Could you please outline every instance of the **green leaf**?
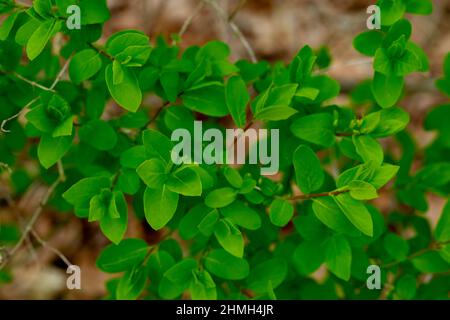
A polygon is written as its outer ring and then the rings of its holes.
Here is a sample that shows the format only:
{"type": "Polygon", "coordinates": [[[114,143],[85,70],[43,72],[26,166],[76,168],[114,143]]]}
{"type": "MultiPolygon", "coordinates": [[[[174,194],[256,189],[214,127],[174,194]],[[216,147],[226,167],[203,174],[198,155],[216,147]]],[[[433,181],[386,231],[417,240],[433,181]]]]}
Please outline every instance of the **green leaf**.
{"type": "Polygon", "coordinates": [[[124,236],[127,229],[128,221],[128,210],[126,201],[124,196],[122,192],[115,191],[113,195],[111,202],[111,204],[108,209],[108,214],[103,217],[100,221],[100,227],[104,235],[111,241],[116,244],[120,243],[124,236]],[[118,217],[114,217],[115,213],[112,211],[116,210],[118,217]]]}
{"type": "Polygon", "coordinates": [[[255,114],[254,117],[256,119],[266,121],[276,121],[285,120],[289,118],[293,115],[298,112],[297,110],[290,107],[285,106],[281,105],[272,105],[267,107],[266,107],[255,114]]]}
{"type": "Polygon", "coordinates": [[[228,81],[225,89],[226,103],[229,111],[237,127],[244,127],[246,123],[246,107],[250,100],[250,97],[245,83],[240,76],[232,76],[228,81]]]}
{"type": "MultiPolygon", "coordinates": [[[[447,118],[450,117],[450,104],[446,104],[444,105],[440,105],[433,108],[427,115],[425,120],[425,124],[424,126],[426,130],[436,130],[443,131],[443,132],[448,128],[447,123],[447,118]]],[[[449,88],[450,90],[450,85],[449,88]]]]}
{"type": "Polygon", "coordinates": [[[342,211],[355,227],[365,234],[371,237],[373,236],[373,223],[372,218],[369,212],[363,203],[354,199],[347,194],[342,194],[335,196],[336,202],[342,211]]]}
{"type": "Polygon", "coordinates": [[[168,101],[172,103],[176,101],[178,95],[178,91],[180,78],[178,72],[167,71],[163,72],[160,76],[160,80],[168,101]]]}
{"type": "Polygon", "coordinates": [[[196,171],[189,167],[182,167],[171,174],[166,183],[168,189],[173,192],[186,196],[200,196],[202,193],[202,184],[199,176],[196,171]]]}
{"type": "Polygon", "coordinates": [[[302,242],[295,250],[293,256],[293,261],[298,272],[303,275],[308,275],[316,271],[325,261],[325,252],[324,243],[315,239],[314,240],[302,242]]]}
{"type": "Polygon", "coordinates": [[[111,204],[112,197],[112,193],[108,190],[105,192],[102,191],[100,194],[95,195],[90,201],[89,206],[89,222],[97,221],[108,215],[109,208],[111,204]]]}
{"type": "Polygon", "coordinates": [[[169,138],[163,134],[157,131],[152,129],[148,129],[143,132],[143,143],[145,147],[146,154],[148,158],[158,158],[166,164],[171,163],[171,152],[173,145],[169,138]]]}
{"type": "Polygon", "coordinates": [[[357,200],[370,200],[374,199],[378,197],[377,191],[374,187],[374,186],[367,182],[360,180],[354,180],[350,182],[348,186],[350,191],[350,196],[357,200]]]}
{"type": "Polygon", "coordinates": [[[236,198],[237,194],[237,193],[234,189],[227,187],[223,188],[214,190],[207,195],[205,199],[205,203],[208,207],[215,208],[222,208],[227,206],[234,202],[236,198]]]}
{"type": "Polygon", "coordinates": [[[217,60],[226,59],[229,57],[230,53],[230,49],[228,45],[222,41],[214,40],[215,41],[210,41],[203,46],[198,52],[195,58],[198,61],[204,58],[212,59],[217,60]]]}
{"type": "Polygon", "coordinates": [[[39,26],[33,33],[27,42],[26,51],[29,60],[34,60],[41,53],[52,36],[56,34],[60,29],[61,23],[54,19],[43,22],[39,26]]]}
{"type": "Polygon", "coordinates": [[[118,245],[111,244],[104,248],[100,254],[96,262],[96,266],[103,272],[112,273],[123,272],[142,262],[146,256],[150,248],[144,240],[140,239],[125,239],[118,245]]]}
{"type": "Polygon", "coordinates": [[[279,227],[283,227],[289,223],[289,222],[292,218],[294,213],[294,209],[292,205],[289,201],[281,199],[275,199],[272,203],[269,209],[269,216],[271,221],[274,225],[279,227]]]}
{"type": "Polygon", "coordinates": [[[106,82],[110,93],[114,100],[122,107],[127,110],[132,112],[136,112],[141,104],[142,100],[142,95],[137,78],[134,72],[127,68],[123,68],[123,81],[119,84],[114,84],[114,78],[112,64],[110,64],[106,67],[105,76],[106,82]]]}
{"type": "Polygon", "coordinates": [[[262,92],[252,101],[251,106],[252,110],[254,114],[259,112],[267,105],[267,101],[271,90],[272,90],[273,86],[273,83],[271,83],[267,89],[262,92]]]}
{"type": "Polygon", "coordinates": [[[117,183],[117,188],[127,194],[132,195],[136,194],[139,190],[141,185],[140,183],[140,179],[136,172],[133,170],[124,168],[120,173],[119,176],[117,183]]]}
{"type": "Polygon", "coordinates": [[[92,197],[100,193],[101,189],[109,189],[111,186],[111,180],[107,177],[88,177],[80,180],[69,188],[62,196],[64,199],[75,207],[89,208],[90,201],[92,197]]]}
{"type": "Polygon", "coordinates": [[[388,233],[384,238],[384,247],[385,249],[391,257],[398,261],[402,261],[406,259],[408,255],[409,251],[409,246],[406,240],[405,240],[399,236],[393,233],[388,233]]]}
{"type": "Polygon", "coordinates": [[[134,146],[127,150],[122,153],[120,157],[120,165],[126,168],[135,169],[146,160],[146,151],[144,146],[134,146]]]}
{"type": "Polygon", "coordinates": [[[377,189],[379,189],[382,187],[392,179],[397,173],[399,169],[399,166],[396,166],[388,164],[383,164],[381,167],[376,170],[373,176],[369,182],[377,189]]]}
{"type": "Polygon", "coordinates": [[[148,269],[148,275],[152,282],[155,286],[159,286],[160,281],[162,278],[165,272],[169,269],[175,264],[175,260],[173,258],[169,253],[165,251],[160,249],[150,255],[147,263],[148,269]]]}
{"type": "Polygon", "coordinates": [[[352,224],[337,204],[334,197],[322,197],[320,198],[313,199],[313,203],[312,207],[315,215],[321,222],[331,229],[340,233],[348,234],[349,235],[358,236],[361,234],[352,224]]]}
{"type": "Polygon", "coordinates": [[[200,231],[198,227],[202,220],[212,211],[216,211],[216,209],[212,209],[207,207],[203,204],[198,204],[192,208],[181,218],[179,226],[179,230],[180,236],[184,239],[188,240],[194,238],[200,231]]]}
{"type": "Polygon", "coordinates": [[[261,220],[260,216],[257,211],[251,208],[241,201],[237,200],[228,206],[221,208],[220,211],[222,215],[235,224],[249,230],[258,230],[261,226],[261,220]]]}
{"type": "Polygon", "coordinates": [[[215,83],[210,84],[197,89],[190,89],[183,94],[182,98],[185,105],[190,109],[208,116],[215,117],[223,117],[229,114],[228,108],[225,99],[225,93],[223,85],[215,83]]]}
{"type": "Polygon", "coordinates": [[[218,249],[210,252],[205,258],[204,263],[207,270],[218,277],[229,280],[240,280],[246,278],[249,274],[249,266],[246,260],[234,256],[222,249],[218,249]]]}
{"type": "Polygon", "coordinates": [[[248,288],[253,291],[260,294],[268,292],[268,285],[270,284],[273,289],[277,288],[285,279],[288,271],[288,267],[286,261],[276,258],[262,262],[253,268],[252,268],[248,278],[247,277],[248,288]]]}
{"type": "Polygon", "coordinates": [[[395,47],[402,44],[393,44],[390,48],[391,50],[389,51],[383,48],[378,49],[375,55],[374,64],[374,70],[385,75],[394,75],[400,77],[402,77],[414,72],[422,70],[422,64],[415,52],[411,49],[407,47],[406,49],[400,48],[395,47]],[[394,55],[394,57],[390,56],[394,55]]]}
{"type": "Polygon", "coordinates": [[[406,12],[421,15],[430,15],[433,11],[433,4],[431,0],[408,0],[406,3],[406,12]]]}
{"type": "Polygon", "coordinates": [[[110,18],[110,13],[107,6],[106,0],[79,0],[79,4],[81,15],[81,24],[83,25],[98,24],[102,24],[110,18]]]}
{"type": "Polygon", "coordinates": [[[314,54],[312,48],[306,45],[299,51],[290,66],[290,80],[299,84],[302,85],[307,81],[310,80],[313,69],[316,62],[317,58],[314,54]]]}
{"type": "Polygon", "coordinates": [[[197,262],[193,259],[186,259],[176,264],[169,269],[164,273],[163,278],[160,284],[159,289],[159,294],[162,298],[167,299],[173,299],[182,294],[189,286],[193,277],[193,271],[197,266],[197,262]]]}
{"type": "Polygon", "coordinates": [[[90,49],[86,49],[81,51],[74,55],[70,63],[69,68],[69,74],[72,81],[77,84],[94,76],[100,69],[102,65],[101,59],[99,55],[95,50],[90,49]]]}
{"type": "Polygon", "coordinates": [[[384,155],[383,150],[380,144],[376,140],[369,136],[364,135],[362,136],[353,136],[353,142],[355,146],[357,153],[360,155],[364,162],[368,162],[373,161],[376,165],[380,165],[383,163],[384,155]]]}
{"type": "Polygon", "coordinates": [[[61,122],[54,130],[52,134],[52,137],[57,138],[55,137],[68,136],[72,135],[73,127],[73,119],[72,115],[61,122]]]}
{"type": "Polygon", "coordinates": [[[46,133],[53,133],[56,127],[56,123],[55,119],[52,119],[48,114],[46,108],[43,104],[40,104],[30,110],[26,115],[26,119],[35,127],[39,130],[46,133]]]}
{"type": "Polygon", "coordinates": [[[430,69],[430,64],[429,59],[426,53],[423,48],[422,48],[413,42],[409,41],[406,46],[407,50],[408,50],[414,54],[418,59],[420,64],[420,68],[416,71],[424,72],[428,72],[430,69]]]}
{"type": "Polygon", "coordinates": [[[430,187],[437,187],[447,185],[450,181],[450,163],[446,162],[441,162],[439,163],[434,163],[426,166],[420,169],[417,173],[414,179],[416,183],[430,187]]]}
{"type": "Polygon", "coordinates": [[[390,136],[395,134],[404,130],[408,124],[410,120],[409,113],[400,108],[392,107],[393,108],[384,109],[380,111],[370,114],[363,119],[363,123],[367,120],[374,115],[378,114],[379,120],[377,125],[372,131],[371,129],[370,135],[375,138],[380,138],[390,136]]]}
{"type": "Polygon", "coordinates": [[[214,234],[216,238],[219,243],[226,251],[235,256],[242,258],[244,250],[244,240],[242,234],[239,230],[234,224],[229,221],[225,219],[220,219],[215,226],[214,234]]]}
{"type": "Polygon", "coordinates": [[[436,241],[445,242],[449,240],[450,240],[450,201],[448,201],[442,212],[437,225],[434,232],[436,241]]]}
{"type": "Polygon", "coordinates": [[[384,26],[388,26],[393,24],[397,21],[402,18],[405,12],[406,8],[404,1],[400,0],[381,0],[377,2],[381,12],[381,24],[384,26]]]}
{"type": "Polygon", "coordinates": [[[5,41],[8,37],[10,33],[19,14],[19,12],[16,12],[10,15],[5,19],[0,27],[0,39],[1,41],[5,41]]]}
{"type": "Polygon", "coordinates": [[[389,75],[385,75],[376,71],[374,77],[372,84],[372,91],[377,102],[381,107],[386,108],[391,107],[396,104],[400,97],[403,91],[404,81],[403,77],[396,76],[391,74],[389,75]]]}
{"type": "Polygon", "coordinates": [[[114,85],[118,85],[122,83],[124,78],[124,67],[117,61],[119,60],[114,60],[112,66],[113,79],[113,83],[114,85]]]}
{"type": "Polygon", "coordinates": [[[316,100],[320,92],[318,89],[309,87],[301,87],[303,88],[299,88],[295,95],[296,100],[301,102],[305,101],[310,102],[316,100]]]}
{"type": "Polygon", "coordinates": [[[146,219],[150,226],[155,230],[159,230],[163,228],[172,218],[176,210],[178,205],[179,195],[171,191],[165,186],[163,186],[162,189],[154,189],[146,188],[144,195],[144,210],[146,219]]]}
{"type": "Polygon", "coordinates": [[[295,120],[292,124],[290,128],[293,134],[297,137],[306,141],[325,147],[329,147],[334,144],[335,140],[335,135],[333,129],[333,118],[330,114],[324,113],[320,113],[318,114],[308,115],[295,120]]]}
{"type": "Polygon", "coordinates": [[[240,188],[241,188],[244,182],[244,181],[241,176],[237,170],[230,167],[225,167],[223,171],[223,173],[228,182],[235,188],[239,189],[240,188]]]}
{"type": "Polygon", "coordinates": [[[203,270],[196,273],[194,273],[194,278],[191,282],[189,289],[191,296],[191,300],[217,300],[217,295],[216,286],[211,276],[207,271],[203,270]]]}
{"type": "Polygon", "coordinates": [[[434,273],[447,272],[449,269],[449,263],[444,260],[439,254],[439,253],[435,251],[431,251],[414,258],[412,261],[413,264],[416,269],[423,273],[434,273]]]}
{"type": "Polygon", "coordinates": [[[286,84],[284,85],[278,86],[271,88],[270,92],[264,105],[264,109],[271,106],[290,106],[292,99],[297,92],[298,84],[286,84]]]}
{"type": "Polygon", "coordinates": [[[33,3],[33,8],[41,17],[46,18],[51,16],[52,7],[52,3],[51,0],[35,0],[33,3]]]}
{"type": "Polygon", "coordinates": [[[100,120],[91,120],[79,129],[79,134],[80,140],[86,143],[99,150],[103,151],[113,149],[117,142],[117,135],[115,131],[107,122],[100,120]]]}
{"type": "Polygon", "coordinates": [[[154,158],[155,159],[147,160],[138,167],[136,171],[139,176],[148,187],[155,189],[161,189],[167,180],[168,179],[168,175],[166,171],[166,168],[164,164],[160,159],[154,158]]]}
{"type": "Polygon", "coordinates": [[[313,87],[319,90],[319,94],[313,103],[319,104],[338,96],[340,91],[340,85],[338,81],[329,77],[330,76],[321,75],[317,76],[311,78],[307,83],[308,87],[313,87]]]}
{"type": "Polygon", "coordinates": [[[309,194],[314,191],[318,190],[322,185],[324,181],[325,176],[321,166],[320,160],[312,149],[304,145],[300,145],[295,151],[293,157],[293,162],[295,170],[296,176],[296,180],[297,184],[300,188],[305,194],[309,194]]]}
{"type": "Polygon", "coordinates": [[[372,30],[371,31],[367,31],[360,34],[354,38],[353,43],[354,48],[361,53],[367,56],[374,56],[376,51],[381,45],[383,38],[383,33],[378,31],[372,30]]]}
{"type": "Polygon", "coordinates": [[[408,300],[413,298],[416,294],[416,279],[414,276],[410,275],[406,275],[402,277],[395,283],[395,292],[397,296],[401,299],[406,299],[408,300]]]}
{"type": "Polygon", "coordinates": [[[350,278],[352,257],[352,253],[350,245],[346,238],[340,235],[336,235],[329,239],[327,244],[326,255],[326,259],[325,261],[328,269],[338,277],[347,282],[350,278]]]}
{"type": "Polygon", "coordinates": [[[56,137],[54,138],[50,135],[46,134],[41,137],[37,152],[39,161],[44,168],[48,169],[59,161],[69,150],[72,145],[73,136],[68,136],[56,137]]]}
{"type": "Polygon", "coordinates": [[[117,300],[134,300],[138,298],[145,288],[147,281],[147,268],[140,266],[136,266],[126,272],[122,278],[120,278],[117,288],[116,295],[117,300]]]}
{"type": "Polygon", "coordinates": [[[206,211],[207,213],[198,225],[198,228],[200,232],[204,235],[208,237],[211,236],[214,231],[215,226],[217,222],[219,219],[219,213],[217,209],[213,209],[213,210],[206,211]]]}

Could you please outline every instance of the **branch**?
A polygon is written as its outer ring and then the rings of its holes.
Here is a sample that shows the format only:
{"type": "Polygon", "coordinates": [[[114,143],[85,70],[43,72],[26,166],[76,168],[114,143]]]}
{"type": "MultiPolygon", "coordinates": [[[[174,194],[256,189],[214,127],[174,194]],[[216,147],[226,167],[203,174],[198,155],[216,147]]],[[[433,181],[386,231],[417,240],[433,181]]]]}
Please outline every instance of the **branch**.
{"type": "Polygon", "coordinates": [[[49,89],[53,90],[59,82],[66,71],[70,62],[72,59],[75,52],[72,52],[72,53],[66,61],[60,71],[56,78],[49,89]]]}
{"type": "Polygon", "coordinates": [[[54,247],[53,247],[46,242],[46,241],[42,239],[34,229],[31,229],[31,233],[33,236],[42,246],[47,248],[54,253],[69,267],[72,265],[73,265],[69,260],[61,251],[54,247]]]}
{"type": "Polygon", "coordinates": [[[390,268],[408,260],[411,260],[431,251],[435,251],[440,249],[443,246],[450,244],[450,240],[446,240],[448,241],[440,242],[432,242],[429,247],[420,250],[408,256],[405,260],[399,261],[395,261],[382,266],[380,267],[386,268],[390,268]]]}
{"type": "MultiPolygon", "coordinates": [[[[204,1],[200,1],[192,13],[184,22],[178,33],[178,38],[181,38],[187,30],[194,19],[199,14],[203,7],[204,7],[205,3],[204,1]]],[[[173,40],[172,43],[174,46],[177,40],[173,40]]]]}
{"type": "Polygon", "coordinates": [[[248,0],[241,0],[232,11],[229,15],[228,17],[228,21],[232,21],[239,11],[240,9],[244,7],[247,1],[248,0]]]}
{"type": "Polygon", "coordinates": [[[24,77],[23,76],[16,72],[14,72],[13,75],[19,79],[33,86],[45,91],[51,92],[55,92],[56,91],[52,89],[54,88],[48,88],[32,80],[30,80],[24,77]]]}
{"type": "MultiPolygon", "coordinates": [[[[34,86],[46,91],[52,92],[56,92],[54,89],[59,82],[66,71],[71,60],[74,54],[74,51],[71,56],[67,59],[56,78],[52,84],[49,88],[43,86],[35,82],[30,80],[23,77],[17,73],[13,73],[16,77],[34,86]]],[[[9,133],[11,131],[6,129],[5,130],[5,126],[8,122],[13,120],[18,117],[37,101],[41,98],[38,96],[33,99],[18,112],[14,115],[8,118],[3,120],[0,126],[0,131],[5,133],[9,133]]]]}
{"type": "Polygon", "coordinates": [[[92,43],[89,43],[89,46],[93,49],[95,50],[100,54],[104,56],[109,59],[109,60],[114,61],[114,57],[113,57],[106,52],[102,49],[96,45],[92,43]]]}
{"type": "Polygon", "coordinates": [[[4,128],[9,121],[11,121],[18,117],[24,112],[32,105],[37,101],[40,99],[40,95],[32,100],[26,105],[20,111],[14,115],[8,118],[3,120],[0,126],[0,131],[5,133],[9,133],[11,131],[4,128]]]}
{"type": "Polygon", "coordinates": [[[0,266],[1,271],[5,265],[10,261],[12,256],[18,251],[29,234],[32,230],[34,225],[40,216],[43,210],[50,198],[59,184],[65,181],[65,176],[61,161],[58,161],[58,170],[59,174],[56,180],[49,188],[45,194],[38,208],[34,212],[31,218],[25,228],[19,240],[15,246],[9,251],[5,260],[0,266]]]}
{"type": "Polygon", "coordinates": [[[335,196],[341,194],[343,194],[348,192],[350,191],[346,189],[344,190],[337,190],[329,192],[320,193],[312,194],[305,194],[292,197],[287,199],[288,200],[294,201],[299,200],[308,200],[314,198],[324,197],[331,196],[335,196]]]}
{"type": "Polygon", "coordinates": [[[210,4],[211,6],[224,21],[227,22],[234,33],[238,38],[239,39],[246,50],[250,58],[250,59],[253,63],[257,63],[258,61],[254,52],[254,51],[248,41],[239,28],[234,22],[229,19],[229,17],[224,11],[216,2],[215,0],[202,0],[210,4]]]}

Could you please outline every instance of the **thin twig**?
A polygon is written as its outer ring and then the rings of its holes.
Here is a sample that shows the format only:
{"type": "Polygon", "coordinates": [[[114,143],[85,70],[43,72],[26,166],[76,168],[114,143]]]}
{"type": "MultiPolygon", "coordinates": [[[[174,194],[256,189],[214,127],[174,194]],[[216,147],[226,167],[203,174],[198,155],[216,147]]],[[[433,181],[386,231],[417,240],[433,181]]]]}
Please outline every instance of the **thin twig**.
{"type": "MultiPolygon", "coordinates": [[[[27,79],[23,77],[17,73],[13,73],[16,77],[26,82],[43,90],[51,92],[56,92],[54,89],[61,79],[66,71],[71,60],[74,54],[73,52],[72,54],[66,61],[62,68],[52,84],[49,88],[43,86],[31,80],[27,79]]],[[[5,130],[5,125],[10,121],[18,117],[24,112],[32,105],[41,98],[38,96],[33,99],[18,112],[14,115],[2,121],[0,127],[0,131],[7,133],[11,131],[6,129],[5,130]]]]}
{"type": "Polygon", "coordinates": [[[32,105],[37,101],[40,99],[40,95],[32,100],[26,105],[20,111],[14,115],[8,118],[3,120],[0,126],[0,131],[5,133],[9,133],[11,131],[9,130],[5,129],[5,125],[9,122],[13,120],[18,117],[24,112],[32,105]]]}
{"type": "Polygon", "coordinates": [[[233,21],[236,15],[239,11],[241,9],[244,7],[247,1],[248,0],[241,0],[232,11],[229,15],[228,17],[228,21],[233,21]]]}
{"type": "Polygon", "coordinates": [[[114,61],[114,57],[113,57],[102,49],[94,44],[93,43],[89,43],[89,45],[91,48],[95,50],[100,54],[112,61],[114,61]]]}
{"type": "Polygon", "coordinates": [[[69,260],[61,251],[54,247],[48,244],[48,242],[47,242],[41,238],[37,232],[33,229],[31,229],[31,233],[36,240],[43,246],[47,248],[54,253],[69,267],[72,265],[73,265],[69,260]]]}
{"type": "MultiPolygon", "coordinates": [[[[204,6],[206,4],[202,1],[198,3],[198,4],[192,13],[184,22],[178,33],[178,38],[181,38],[187,30],[191,24],[192,22],[198,15],[204,6]]],[[[176,40],[174,39],[172,42],[173,46],[174,45],[176,44],[176,40]]]]}
{"type": "Polygon", "coordinates": [[[349,190],[337,190],[335,191],[328,192],[313,194],[307,194],[299,195],[292,197],[286,200],[296,201],[297,200],[307,200],[315,198],[331,196],[334,196],[342,194],[349,192],[349,190]]]}
{"type": "Polygon", "coordinates": [[[229,20],[229,17],[227,13],[217,4],[215,0],[202,0],[204,1],[211,5],[212,7],[223,20],[227,22],[234,33],[238,38],[239,39],[246,50],[248,54],[250,59],[253,63],[257,63],[258,61],[255,54],[253,49],[248,41],[239,28],[233,21],[229,20]]]}
{"type": "Polygon", "coordinates": [[[45,194],[38,208],[34,212],[31,218],[25,227],[19,240],[15,246],[8,253],[7,259],[3,263],[0,267],[0,271],[6,265],[20,248],[27,237],[32,230],[34,225],[40,216],[44,208],[57,187],[61,183],[65,181],[65,176],[61,161],[60,159],[58,162],[58,170],[59,174],[57,179],[55,181],[49,188],[45,194]]]}
{"type": "Polygon", "coordinates": [[[72,59],[75,52],[73,52],[69,58],[66,61],[60,71],[56,78],[49,89],[53,90],[59,82],[66,71],[70,62],[72,59]]]}
{"type": "Polygon", "coordinates": [[[390,268],[408,260],[411,260],[431,251],[435,251],[439,250],[441,246],[444,246],[450,244],[450,240],[442,242],[432,242],[430,246],[426,248],[420,250],[410,255],[403,260],[399,261],[395,261],[381,266],[384,268],[390,268]]]}
{"type": "Polygon", "coordinates": [[[30,80],[24,77],[18,73],[16,72],[14,72],[13,75],[19,79],[33,86],[45,91],[54,92],[53,88],[49,88],[42,85],[32,80],[30,80]]]}

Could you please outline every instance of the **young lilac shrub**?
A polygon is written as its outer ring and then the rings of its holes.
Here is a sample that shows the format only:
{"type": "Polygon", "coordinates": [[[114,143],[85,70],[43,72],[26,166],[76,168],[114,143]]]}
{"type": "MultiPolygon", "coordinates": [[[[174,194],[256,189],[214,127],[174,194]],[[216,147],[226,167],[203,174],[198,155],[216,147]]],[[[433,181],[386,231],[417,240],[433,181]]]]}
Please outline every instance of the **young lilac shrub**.
{"type": "MultiPolygon", "coordinates": [[[[0,283],[9,281],[15,268],[11,256],[22,247],[25,236],[34,237],[33,226],[44,206],[98,225],[104,236],[111,242],[100,252],[95,267],[116,277],[106,283],[109,299],[447,299],[450,288],[450,203],[445,206],[436,225],[424,214],[429,209],[429,193],[447,199],[450,193],[450,104],[436,106],[425,118],[424,129],[436,133],[430,144],[420,148],[407,127],[411,117],[402,106],[408,74],[429,71],[429,62],[425,51],[411,40],[412,26],[405,14],[431,14],[431,0],[380,0],[381,28],[362,32],[353,39],[356,51],[373,58],[373,77],[353,88],[347,106],[331,104],[340,93],[340,84],[325,73],[332,60],[327,50],[314,50],[305,44],[287,65],[243,60],[231,62],[229,46],[219,40],[181,50],[176,37],[171,45],[162,37],[153,40],[138,30],[123,30],[101,42],[103,24],[111,17],[105,0],[34,0],[31,7],[8,0],[0,0],[0,13],[5,17],[0,29],[0,119],[2,123],[0,139],[0,170],[14,192],[11,197],[20,198],[35,179],[50,186],[35,216],[27,218],[27,229],[21,229],[18,222],[1,223],[0,232],[0,283]],[[151,234],[143,239],[126,236],[130,214],[151,234]],[[400,156],[383,147],[386,137],[401,150],[400,156]],[[146,97],[160,97],[161,106],[148,105],[146,97]],[[379,194],[389,206],[380,207],[379,194]],[[40,166],[30,171],[30,163],[40,166]]],[[[450,54],[445,58],[443,76],[435,82],[437,89],[450,98],[450,54]]]]}

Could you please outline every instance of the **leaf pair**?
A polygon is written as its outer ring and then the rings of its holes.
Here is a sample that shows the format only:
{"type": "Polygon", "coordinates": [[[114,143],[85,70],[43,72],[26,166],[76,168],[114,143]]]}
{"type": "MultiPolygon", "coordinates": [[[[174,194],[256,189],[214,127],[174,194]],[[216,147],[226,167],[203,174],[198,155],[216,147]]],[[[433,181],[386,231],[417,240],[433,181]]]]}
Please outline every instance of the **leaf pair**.
{"type": "Polygon", "coordinates": [[[121,106],[127,110],[132,112],[136,112],[142,101],[142,94],[137,77],[134,71],[129,68],[143,66],[150,56],[151,50],[148,37],[141,32],[133,30],[118,32],[108,39],[106,46],[106,52],[112,57],[113,62],[106,67],[105,74],[106,83],[113,99],[121,106]]]}
{"type": "Polygon", "coordinates": [[[147,186],[144,196],[144,209],[147,220],[152,227],[156,230],[163,228],[172,218],[177,208],[179,199],[179,195],[190,196],[200,196],[202,192],[202,182],[195,168],[191,166],[183,166],[171,172],[173,164],[171,158],[172,143],[169,139],[159,132],[152,130],[147,130],[143,132],[143,140],[146,156],[149,160],[144,161],[136,170],[137,173],[147,186]]]}
{"type": "Polygon", "coordinates": [[[126,231],[128,222],[128,211],[126,202],[123,193],[119,191],[111,191],[111,180],[107,177],[88,177],[80,180],[72,186],[62,195],[65,200],[74,206],[76,211],[86,211],[90,221],[100,221],[100,228],[106,237],[116,244],[120,243],[126,231]]]}

